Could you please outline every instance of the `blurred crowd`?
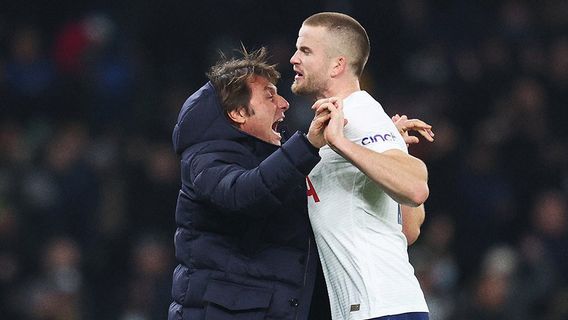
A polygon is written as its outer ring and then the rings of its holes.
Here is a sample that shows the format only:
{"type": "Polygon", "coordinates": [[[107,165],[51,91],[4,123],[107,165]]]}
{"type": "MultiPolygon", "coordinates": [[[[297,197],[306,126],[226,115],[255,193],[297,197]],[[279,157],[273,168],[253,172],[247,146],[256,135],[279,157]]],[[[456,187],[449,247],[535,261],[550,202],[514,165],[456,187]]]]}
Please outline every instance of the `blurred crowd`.
{"type": "Polygon", "coordinates": [[[0,318],[31,320],[103,319],[134,320],[165,319],[170,301],[175,203],[179,186],[179,166],[169,138],[182,102],[205,82],[205,73],[222,51],[230,55],[241,43],[250,48],[267,45],[282,74],[278,90],[292,103],[286,119],[290,130],[305,129],[311,117],[310,102],[293,96],[289,89],[293,76],[289,62],[301,21],[314,12],[331,10],[348,13],[364,24],[371,39],[371,55],[361,86],[375,96],[391,116],[397,113],[420,118],[433,125],[436,142],[410,146],[410,153],[423,159],[429,167],[430,197],[426,204],[427,217],[419,241],[408,250],[429,304],[432,320],[490,320],[495,319],[568,320],[568,135],[565,127],[568,123],[568,2],[562,0],[452,1],[391,0],[387,1],[322,0],[306,2],[294,1],[215,0],[200,2],[167,0],[150,4],[140,0],[54,3],[28,0],[2,6],[0,13],[0,318]]]}

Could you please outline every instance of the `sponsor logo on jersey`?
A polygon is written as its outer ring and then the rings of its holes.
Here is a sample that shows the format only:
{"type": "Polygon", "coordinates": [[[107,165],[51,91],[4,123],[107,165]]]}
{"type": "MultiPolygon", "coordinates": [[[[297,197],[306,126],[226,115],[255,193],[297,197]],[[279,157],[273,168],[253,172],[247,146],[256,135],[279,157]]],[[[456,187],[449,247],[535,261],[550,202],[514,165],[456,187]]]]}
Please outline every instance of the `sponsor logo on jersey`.
{"type": "Polygon", "coordinates": [[[362,138],[361,143],[362,145],[366,145],[379,142],[392,141],[396,141],[396,135],[391,132],[383,134],[378,134],[362,138]]]}

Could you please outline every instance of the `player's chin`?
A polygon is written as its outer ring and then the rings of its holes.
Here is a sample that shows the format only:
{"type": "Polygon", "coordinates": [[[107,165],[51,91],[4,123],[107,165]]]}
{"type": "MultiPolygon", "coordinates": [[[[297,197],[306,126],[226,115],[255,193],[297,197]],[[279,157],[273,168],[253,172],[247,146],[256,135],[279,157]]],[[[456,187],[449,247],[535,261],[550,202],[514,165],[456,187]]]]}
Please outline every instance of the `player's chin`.
{"type": "Polygon", "coordinates": [[[273,139],[271,140],[266,142],[270,142],[269,143],[277,146],[281,146],[281,140],[279,139],[273,139]]]}
{"type": "Polygon", "coordinates": [[[281,133],[274,131],[272,131],[272,137],[270,139],[270,143],[271,143],[278,146],[282,145],[282,135],[279,134],[281,133]]]}
{"type": "Polygon", "coordinates": [[[305,86],[300,85],[299,83],[295,81],[292,85],[291,88],[291,90],[294,94],[299,95],[303,95],[308,94],[307,89],[306,91],[305,86]]]}
{"type": "Polygon", "coordinates": [[[279,134],[273,138],[271,142],[273,144],[279,146],[281,146],[281,135],[279,134]]]}
{"type": "Polygon", "coordinates": [[[274,145],[281,146],[281,137],[280,133],[276,132],[277,131],[272,130],[272,133],[268,136],[267,136],[263,139],[264,141],[274,145]]]}
{"type": "Polygon", "coordinates": [[[300,84],[298,80],[294,80],[294,81],[291,86],[291,91],[295,94],[301,94],[303,90],[302,91],[302,86],[300,84]]]}

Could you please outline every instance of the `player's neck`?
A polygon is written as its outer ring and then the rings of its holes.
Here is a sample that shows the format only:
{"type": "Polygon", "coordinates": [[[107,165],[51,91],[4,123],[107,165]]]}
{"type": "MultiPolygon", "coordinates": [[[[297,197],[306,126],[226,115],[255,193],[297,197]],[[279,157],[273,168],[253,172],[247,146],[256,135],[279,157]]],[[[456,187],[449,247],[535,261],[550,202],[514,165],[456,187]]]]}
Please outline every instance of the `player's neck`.
{"type": "Polygon", "coordinates": [[[344,99],[353,93],[361,90],[360,85],[358,79],[352,79],[349,81],[341,81],[343,82],[337,81],[332,83],[327,90],[318,95],[318,99],[323,98],[333,97],[337,97],[341,99],[344,99]]]}

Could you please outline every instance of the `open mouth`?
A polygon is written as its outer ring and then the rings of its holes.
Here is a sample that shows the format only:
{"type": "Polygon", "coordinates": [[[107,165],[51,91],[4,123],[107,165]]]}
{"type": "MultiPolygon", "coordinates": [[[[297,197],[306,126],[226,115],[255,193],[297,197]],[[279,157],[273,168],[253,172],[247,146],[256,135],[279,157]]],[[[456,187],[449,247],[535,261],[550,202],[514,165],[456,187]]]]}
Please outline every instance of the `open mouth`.
{"type": "Polygon", "coordinates": [[[284,122],[283,121],[283,119],[280,119],[276,121],[272,124],[272,129],[275,134],[279,136],[280,136],[280,134],[278,130],[280,123],[284,122]]]}
{"type": "Polygon", "coordinates": [[[303,77],[303,73],[299,72],[301,71],[295,70],[294,70],[296,73],[295,79],[301,78],[303,77]]]}

